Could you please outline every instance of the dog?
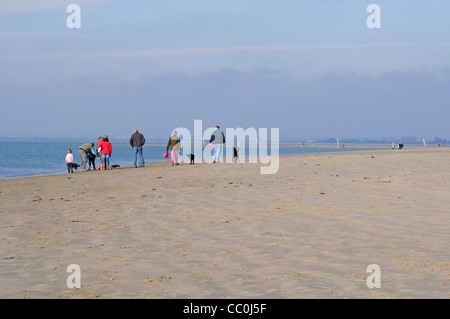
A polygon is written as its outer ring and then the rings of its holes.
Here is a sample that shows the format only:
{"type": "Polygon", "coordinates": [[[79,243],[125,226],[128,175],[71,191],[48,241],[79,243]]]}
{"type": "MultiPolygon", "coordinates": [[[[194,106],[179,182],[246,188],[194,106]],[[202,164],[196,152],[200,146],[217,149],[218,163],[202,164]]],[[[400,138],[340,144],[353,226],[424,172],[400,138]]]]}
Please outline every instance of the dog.
{"type": "Polygon", "coordinates": [[[68,173],[72,173],[74,172],[73,169],[78,170],[78,167],[81,166],[76,163],[67,163],[67,167],[68,173]]]}
{"type": "Polygon", "coordinates": [[[194,165],[195,163],[194,158],[195,160],[195,155],[193,154],[186,154],[190,160],[190,165],[194,165]]]}
{"type": "Polygon", "coordinates": [[[239,156],[238,149],[235,147],[233,147],[233,162],[236,162],[237,163],[239,156]]]}
{"type": "Polygon", "coordinates": [[[111,169],[120,168],[120,165],[111,165],[110,167],[111,169]]]}

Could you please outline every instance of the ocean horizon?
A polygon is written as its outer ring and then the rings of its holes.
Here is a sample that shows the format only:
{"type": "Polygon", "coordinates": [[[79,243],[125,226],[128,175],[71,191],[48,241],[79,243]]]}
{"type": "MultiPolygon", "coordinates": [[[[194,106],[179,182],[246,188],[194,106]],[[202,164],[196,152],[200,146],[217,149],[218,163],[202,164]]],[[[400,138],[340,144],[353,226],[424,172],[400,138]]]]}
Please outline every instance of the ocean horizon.
{"type": "MultiPolygon", "coordinates": [[[[86,142],[13,142],[9,142],[0,142],[0,179],[10,179],[36,176],[62,174],[67,173],[65,158],[68,149],[71,149],[74,156],[74,162],[78,164],[82,164],[78,152],[78,148],[86,142]]],[[[319,153],[326,152],[337,152],[348,151],[367,150],[368,148],[360,148],[356,146],[345,148],[339,148],[335,145],[319,145],[303,144],[296,145],[292,144],[284,145],[280,143],[279,154],[319,153]]],[[[110,163],[122,166],[133,165],[134,160],[134,156],[130,145],[126,143],[116,143],[112,142],[113,150],[110,163]]],[[[162,157],[166,149],[166,144],[158,144],[143,145],[144,160],[148,166],[153,162],[171,161],[162,157]]],[[[247,146],[239,150],[240,157],[257,154],[256,148],[247,146]]],[[[187,154],[192,152],[183,148],[182,152],[179,157],[180,162],[183,160],[187,161],[187,154]]],[[[207,148],[202,155],[205,157],[211,157],[212,148],[207,148]]],[[[270,156],[270,143],[266,153],[270,156]]],[[[100,160],[96,158],[96,169],[100,160]]],[[[226,148],[224,148],[224,156],[226,156],[226,148]]],[[[200,159],[195,159],[198,164],[200,159]]],[[[82,168],[78,168],[79,173],[82,168]]]]}

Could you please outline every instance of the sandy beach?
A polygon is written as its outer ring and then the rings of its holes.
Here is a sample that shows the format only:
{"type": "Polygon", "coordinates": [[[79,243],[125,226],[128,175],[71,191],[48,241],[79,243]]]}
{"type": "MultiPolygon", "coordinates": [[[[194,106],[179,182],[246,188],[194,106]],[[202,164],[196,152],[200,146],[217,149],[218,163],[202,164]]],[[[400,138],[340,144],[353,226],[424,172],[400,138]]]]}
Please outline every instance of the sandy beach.
{"type": "Polygon", "coordinates": [[[0,181],[0,298],[301,298],[450,298],[450,148],[422,148],[415,149],[363,151],[290,155],[281,155],[278,174],[260,175],[260,163],[180,165],[172,168],[169,163],[150,163],[144,168],[123,167],[109,171],[96,171],[0,181]],[[72,263],[80,266],[81,288],[68,288],[66,281],[69,275],[66,268],[72,263]],[[366,280],[369,275],[367,266],[376,263],[381,269],[381,287],[369,289],[366,280]]]}

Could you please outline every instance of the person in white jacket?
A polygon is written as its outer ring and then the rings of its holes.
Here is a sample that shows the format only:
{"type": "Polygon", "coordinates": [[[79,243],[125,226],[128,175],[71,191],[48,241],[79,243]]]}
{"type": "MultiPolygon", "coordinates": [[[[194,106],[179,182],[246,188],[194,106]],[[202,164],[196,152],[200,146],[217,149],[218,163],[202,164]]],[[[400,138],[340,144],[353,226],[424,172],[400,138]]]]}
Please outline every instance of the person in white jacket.
{"type": "Polygon", "coordinates": [[[65,160],[66,165],[67,163],[67,167],[68,173],[73,173],[73,165],[72,165],[74,160],[73,156],[72,151],[71,149],[68,149],[67,154],[65,160]]]}

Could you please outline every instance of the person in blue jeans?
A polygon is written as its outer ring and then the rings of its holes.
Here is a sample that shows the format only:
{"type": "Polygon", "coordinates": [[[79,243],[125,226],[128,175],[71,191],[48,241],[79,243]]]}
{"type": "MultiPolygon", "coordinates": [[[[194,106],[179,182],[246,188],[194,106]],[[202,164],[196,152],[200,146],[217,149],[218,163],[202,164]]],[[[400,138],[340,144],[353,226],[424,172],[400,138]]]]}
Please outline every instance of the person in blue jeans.
{"type": "Polygon", "coordinates": [[[214,159],[213,163],[218,163],[221,158],[221,154],[223,147],[225,143],[225,136],[218,125],[215,125],[215,130],[212,134],[209,142],[214,148],[214,159]]]}
{"type": "Polygon", "coordinates": [[[145,165],[143,154],[143,146],[145,143],[145,138],[136,128],[133,133],[129,140],[129,142],[133,150],[134,156],[134,167],[137,168],[137,162],[138,156],[139,154],[141,166],[144,167],[145,165]]]}

